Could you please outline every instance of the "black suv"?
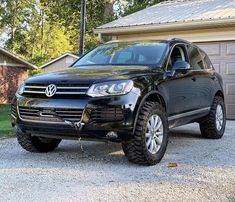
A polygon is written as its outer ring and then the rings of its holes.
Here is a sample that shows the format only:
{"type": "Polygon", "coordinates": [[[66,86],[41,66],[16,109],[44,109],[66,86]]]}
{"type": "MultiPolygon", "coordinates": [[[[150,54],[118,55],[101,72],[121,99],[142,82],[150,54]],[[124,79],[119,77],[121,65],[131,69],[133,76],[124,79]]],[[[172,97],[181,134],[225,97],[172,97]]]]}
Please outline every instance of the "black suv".
{"type": "Polygon", "coordinates": [[[196,46],[186,41],[179,39],[171,39],[169,40],[132,41],[113,41],[97,47],[76,61],[69,69],[48,74],[37,75],[26,80],[18,90],[12,104],[12,124],[16,127],[18,142],[26,150],[32,152],[48,152],[53,150],[58,146],[62,139],[101,139],[122,143],[123,150],[129,161],[140,164],[151,165],[158,163],[165,153],[168,141],[168,129],[174,127],[198,121],[203,136],[216,139],[222,137],[225,129],[226,120],[224,98],[221,76],[215,71],[206,53],[196,46]]]}

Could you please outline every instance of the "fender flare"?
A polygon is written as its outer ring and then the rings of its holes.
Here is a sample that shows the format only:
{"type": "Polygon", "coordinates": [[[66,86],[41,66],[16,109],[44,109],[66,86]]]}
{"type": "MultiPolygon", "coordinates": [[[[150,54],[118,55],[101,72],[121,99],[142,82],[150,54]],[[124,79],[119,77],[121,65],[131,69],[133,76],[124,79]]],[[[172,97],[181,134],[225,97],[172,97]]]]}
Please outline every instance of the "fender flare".
{"type": "Polygon", "coordinates": [[[148,97],[154,94],[156,94],[157,95],[159,100],[160,100],[160,105],[161,103],[166,110],[166,105],[167,107],[163,94],[158,91],[154,90],[149,92],[142,98],[142,99],[138,107],[135,117],[133,128],[133,135],[136,127],[136,126],[139,114],[141,109],[145,102],[148,97]],[[162,99],[163,101],[165,103],[162,103],[162,99]]]}

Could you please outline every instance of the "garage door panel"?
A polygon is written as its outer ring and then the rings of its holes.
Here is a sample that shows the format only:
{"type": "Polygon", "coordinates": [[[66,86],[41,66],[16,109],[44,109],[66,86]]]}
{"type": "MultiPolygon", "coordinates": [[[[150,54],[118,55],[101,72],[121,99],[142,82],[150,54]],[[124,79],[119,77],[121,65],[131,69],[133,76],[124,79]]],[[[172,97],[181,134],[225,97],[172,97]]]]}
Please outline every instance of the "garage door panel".
{"type": "Polygon", "coordinates": [[[223,85],[225,96],[225,100],[227,111],[227,118],[231,119],[235,119],[235,41],[227,41],[223,42],[212,42],[202,43],[198,44],[209,56],[213,64],[216,71],[220,73],[223,78],[224,86],[223,85]]]}
{"type": "Polygon", "coordinates": [[[227,119],[234,119],[235,115],[235,104],[226,104],[227,114],[227,119]]]}
{"type": "Polygon", "coordinates": [[[221,53],[221,45],[219,44],[199,44],[198,46],[204,50],[208,55],[215,56],[219,56],[221,53]]]}
{"type": "Polygon", "coordinates": [[[218,63],[213,63],[214,69],[215,67],[216,72],[219,72],[220,74],[220,64],[218,63]]]}
{"type": "Polygon", "coordinates": [[[227,55],[235,55],[235,43],[230,43],[228,44],[227,45],[227,55]]]}
{"type": "Polygon", "coordinates": [[[227,63],[226,68],[226,73],[227,75],[231,75],[231,76],[235,77],[235,62],[233,63],[227,63]]]}
{"type": "Polygon", "coordinates": [[[226,95],[235,95],[235,83],[226,83],[225,86],[226,95]]]}

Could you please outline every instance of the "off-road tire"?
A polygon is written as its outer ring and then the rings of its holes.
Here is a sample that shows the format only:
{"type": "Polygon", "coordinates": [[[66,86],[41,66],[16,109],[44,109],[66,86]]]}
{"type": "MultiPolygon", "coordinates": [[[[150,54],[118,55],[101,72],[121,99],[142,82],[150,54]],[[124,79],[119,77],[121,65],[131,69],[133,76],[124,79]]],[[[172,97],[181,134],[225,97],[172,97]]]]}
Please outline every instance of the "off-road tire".
{"type": "Polygon", "coordinates": [[[138,116],[133,139],[132,139],[128,141],[122,142],[122,147],[126,157],[131,162],[144,165],[154,165],[160,162],[164,155],[167,147],[168,141],[168,126],[167,117],[164,109],[159,103],[155,102],[146,102],[143,106],[138,116]],[[145,133],[146,133],[147,123],[150,117],[155,114],[157,115],[161,118],[163,126],[163,141],[161,146],[159,150],[156,154],[151,154],[148,150],[146,146],[145,133]]]}
{"type": "Polygon", "coordinates": [[[20,129],[17,129],[16,134],[18,142],[21,146],[24,149],[30,152],[40,153],[53,151],[54,149],[58,147],[58,146],[61,141],[61,139],[54,139],[46,138],[46,142],[44,141],[43,143],[40,138],[35,136],[31,136],[30,134],[22,132],[20,129]]]}
{"type": "Polygon", "coordinates": [[[199,122],[201,133],[204,137],[212,139],[218,139],[222,137],[224,133],[226,124],[226,113],[224,101],[222,97],[218,96],[216,96],[213,101],[210,111],[210,113],[200,122],[199,122]],[[221,105],[223,110],[223,125],[220,131],[217,130],[216,123],[216,110],[218,105],[221,105]]]}

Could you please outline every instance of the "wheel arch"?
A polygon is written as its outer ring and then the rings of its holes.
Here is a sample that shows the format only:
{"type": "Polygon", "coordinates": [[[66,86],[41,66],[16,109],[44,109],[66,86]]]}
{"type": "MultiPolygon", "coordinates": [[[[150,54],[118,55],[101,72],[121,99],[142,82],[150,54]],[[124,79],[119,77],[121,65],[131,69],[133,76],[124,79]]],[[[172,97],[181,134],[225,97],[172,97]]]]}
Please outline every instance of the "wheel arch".
{"type": "Polygon", "coordinates": [[[160,92],[156,91],[151,91],[147,93],[141,100],[136,113],[134,123],[133,129],[133,133],[134,133],[137,121],[140,111],[142,107],[146,101],[152,101],[160,103],[164,108],[167,112],[167,107],[164,97],[160,92]]]}
{"type": "Polygon", "coordinates": [[[220,90],[218,90],[215,94],[215,96],[219,96],[223,98],[224,101],[224,93],[220,90]]]}

